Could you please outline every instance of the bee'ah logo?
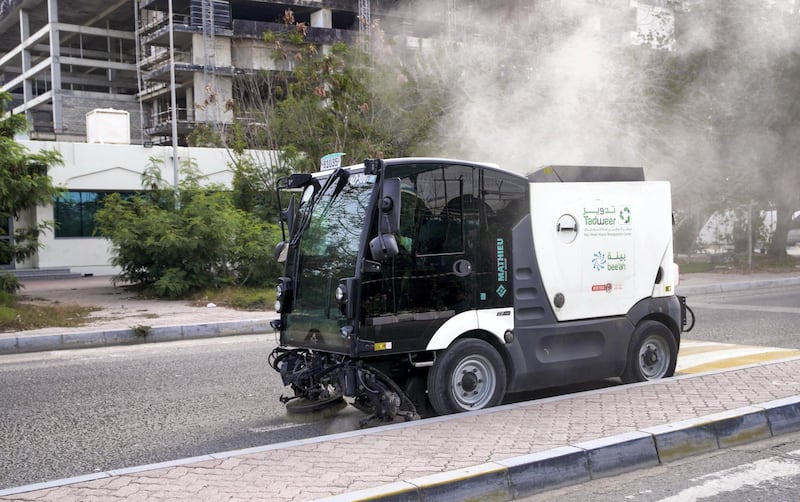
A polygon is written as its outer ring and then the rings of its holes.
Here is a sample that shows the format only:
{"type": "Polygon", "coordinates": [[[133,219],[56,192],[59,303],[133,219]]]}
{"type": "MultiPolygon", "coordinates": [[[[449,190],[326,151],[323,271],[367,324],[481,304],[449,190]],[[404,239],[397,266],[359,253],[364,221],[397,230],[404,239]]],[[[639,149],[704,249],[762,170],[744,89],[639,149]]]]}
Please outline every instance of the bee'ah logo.
{"type": "Polygon", "coordinates": [[[604,270],[606,266],[607,261],[604,253],[598,251],[594,253],[592,261],[592,267],[597,271],[604,270]]]}

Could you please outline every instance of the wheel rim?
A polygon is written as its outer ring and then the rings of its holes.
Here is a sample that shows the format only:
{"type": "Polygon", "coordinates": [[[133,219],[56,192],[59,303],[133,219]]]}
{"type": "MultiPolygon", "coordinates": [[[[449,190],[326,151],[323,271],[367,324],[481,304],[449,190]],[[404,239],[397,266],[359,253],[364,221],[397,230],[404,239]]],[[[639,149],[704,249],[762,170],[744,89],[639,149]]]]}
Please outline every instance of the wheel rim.
{"type": "Polygon", "coordinates": [[[452,374],[451,385],[452,394],[457,404],[464,409],[479,409],[485,407],[492,399],[496,386],[496,377],[494,369],[490,361],[485,357],[478,355],[473,355],[460,361],[452,374]]]}
{"type": "Polygon", "coordinates": [[[669,367],[670,361],[670,357],[669,348],[667,342],[660,336],[653,335],[646,338],[642,344],[639,351],[639,362],[642,375],[647,379],[659,379],[665,376],[669,367]]]}

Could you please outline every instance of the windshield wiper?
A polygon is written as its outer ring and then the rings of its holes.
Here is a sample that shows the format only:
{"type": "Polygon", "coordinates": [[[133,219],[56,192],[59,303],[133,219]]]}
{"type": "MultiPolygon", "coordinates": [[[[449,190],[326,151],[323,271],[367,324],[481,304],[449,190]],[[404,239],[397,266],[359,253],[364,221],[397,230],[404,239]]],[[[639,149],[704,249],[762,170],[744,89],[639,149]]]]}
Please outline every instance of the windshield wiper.
{"type": "Polygon", "coordinates": [[[300,238],[310,223],[312,214],[317,203],[320,199],[330,188],[334,181],[339,181],[332,194],[325,209],[327,211],[333,201],[341,192],[346,185],[349,174],[340,166],[327,178],[324,185],[320,188],[315,190],[308,202],[297,230],[292,237],[290,244],[294,246],[299,242],[300,238]]]}

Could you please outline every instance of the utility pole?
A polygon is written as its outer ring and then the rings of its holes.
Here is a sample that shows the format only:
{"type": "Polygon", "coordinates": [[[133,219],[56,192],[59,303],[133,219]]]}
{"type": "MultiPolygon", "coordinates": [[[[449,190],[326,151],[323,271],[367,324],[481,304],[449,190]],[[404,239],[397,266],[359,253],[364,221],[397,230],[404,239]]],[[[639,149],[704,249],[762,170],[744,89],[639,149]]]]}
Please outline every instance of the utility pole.
{"type": "Polygon", "coordinates": [[[175,188],[176,208],[179,203],[178,195],[179,173],[178,145],[177,122],[178,118],[177,113],[176,80],[175,75],[174,40],[174,29],[173,0],[168,0],[168,20],[169,40],[170,62],[170,84],[171,106],[172,140],[173,182],[175,188]]]}

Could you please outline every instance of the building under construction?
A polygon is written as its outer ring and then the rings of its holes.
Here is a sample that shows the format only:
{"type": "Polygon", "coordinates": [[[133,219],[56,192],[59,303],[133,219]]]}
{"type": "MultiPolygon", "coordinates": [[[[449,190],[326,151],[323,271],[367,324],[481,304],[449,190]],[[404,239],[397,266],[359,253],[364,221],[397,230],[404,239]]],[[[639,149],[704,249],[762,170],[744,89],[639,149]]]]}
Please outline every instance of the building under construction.
{"type": "Polygon", "coordinates": [[[324,44],[336,41],[353,41],[373,17],[386,15],[399,0],[291,0],[285,1],[235,0],[0,0],[0,88],[13,94],[13,113],[26,113],[32,126],[31,139],[63,141],[86,141],[87,114],[96,109],[124,110],[130,114],[131,142],[164,143],[176,128],[181,141],[197,123],[229,121],[224,105],[233,93],[234,75],[249,71],[277,69],[268,44],[263,41],[263,32],[285,30],[287,10],[291,10],[294,21],[308,25],[307,40],[324,44]]]}
{"type": "MultiPolygon", "coordinates": [[[[375,24],[398,45],[417,50],[425,39],[446,37],[456,41],[476,41],[476,33],[467,28],[489,8],[503,23],[487,30],[489,43],[503,45],[510,40],[538,36],[525,25],[559,2],[573,5],[574,0],[420,0],[323,0],[0,0],[0,90],[12,94],[12,113],[25,114],[31,127],[27,138],[18,138],[29,150],[53,149],[61,153],[65,166],[50,170],[55,182],[67,190],[51,207],[40,208],[18,220],[0,221],[0,239],[10,239],[15,227],[46,220],[56,222],[55,235],[47,235],[36,257],[24,263],[0,263],[0,268],[28,269],[66,267],[85,273],[113,273],[107,243],[93,234],[93,214],[107,193],[139,190],[142,170],[156,158],[165,166],[164,180],[177,183],[177,163],[192,159],[209,182],[229,184],[232,177],[224,148],[187,148],[187,136],[202,123],[214,127],[234,120],[231,102],[246,92],[246,76],[255,72],[287,70],[287,62],[275,56],[274,44],[266,42],[263,33],[289,30],[292,23],[303,23],[306,41],[324,46],[339,41],[368,45],[369,35],[375,24]],[[423,6],[425,11],[406,9],[411,5],[423,6]]],[[[628,0],[580,0],[581,4],[626,13],[628,30],[638,23],[628,0]]],[[[618,26],[610,30],[619,39],[618,26]]],[[[666,0],[649,0],[656,5],[666,0]]]]}
{"type": "MultiPolygon", "coordinates": [[[[198,123],[223,123],[232,119],[224,104],[236,93],[236,76],[259,70],[282,70],[263,34],[267,32],[279,32],[287,29],[287,17],[308,27],[305,40],[325,45],[338,41],[352,43],[365,34],[375,20],[388,35],[415,38],[469,36],[463,27],[482,7],[501,13],[506,22],[493,33],[495,44],[504,37],[526,36],[513,24],[537,15],[536,11],[565,0],[425,0],[425,15],[412,15],[411,0],[32,0],[0,0],[0,89],[13,94],[13,113],[25,113],[32,126],[31,139],[66,141],[86,141],[87,114],[96,109],[113,109],[129,112],[131,142],[165,144],[175,135],[185,144],[185,137],[198,123]]],[[[585,4],[630,12],[628,0],[581,0],[585,4]]],[[[656,5],[662,0],[649,0],[656,5]]]]}

